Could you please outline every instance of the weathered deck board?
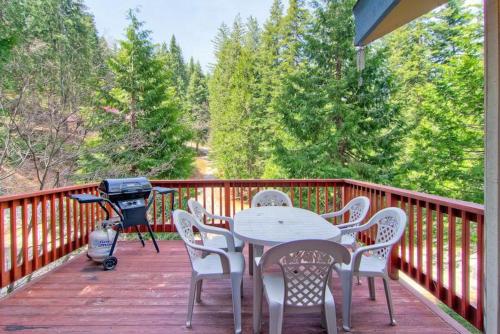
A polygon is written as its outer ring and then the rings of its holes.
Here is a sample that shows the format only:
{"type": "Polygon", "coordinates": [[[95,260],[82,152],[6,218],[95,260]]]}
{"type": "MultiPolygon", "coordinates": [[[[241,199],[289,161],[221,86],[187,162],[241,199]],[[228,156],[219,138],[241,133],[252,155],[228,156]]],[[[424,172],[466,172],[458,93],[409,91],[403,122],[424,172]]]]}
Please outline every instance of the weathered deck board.
{"type": "MultiPolygon", "coordinates": [[[[188,285],[190,274],[190,266],[184,247],[180,241],[161,241],[161,253],[157,255],[150,243],[143,249],[138,242],[120,242],[118,252],[119,264],[115,271],[105,272],[97,265],[81,256],[39,279],[0,301],[0,332],[39,333],[168,333],[232,333],[233,323],[229,281],[208,282],[204,284],[201,304],[195,306],[192,330],[184,327],[187,304],[188,285]]],[[[389,324],[382,284],[376,281],[377,301],[368,300],[367,284],[355,285],[353,291],[353,333],[456,333],[453,327],[437,315],[397,281],[392,283],[393,298],[398,325],[392,328],[389,324]]],[[[324,333],[320,326],[320,315],[285,315],[283,333],[324,333]]],[[[252,333],[252,279],[246,275],[244,283],[243,324],[244,333],[252,333]]],[[[334,293],[337,303],[338,325],[341,324],[341,309],[342,297],[338,279],[333,281],[336,287],[334,293]]],[[[267,334],[267,313],[264,318],[263,332],[267,334]]]]}

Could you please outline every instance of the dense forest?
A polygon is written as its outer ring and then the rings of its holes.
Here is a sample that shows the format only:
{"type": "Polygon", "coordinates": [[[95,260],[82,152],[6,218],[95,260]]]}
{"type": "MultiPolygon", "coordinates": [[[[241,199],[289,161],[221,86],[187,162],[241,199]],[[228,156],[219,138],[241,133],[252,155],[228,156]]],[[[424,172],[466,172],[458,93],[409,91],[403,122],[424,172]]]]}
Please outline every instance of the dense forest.
{"type": "Polygon", "coordinates": [[[267,21],[261,24],[253,18],[236,17],[231,25],[222,24],[214,40],[215,63],[206,71],[193,58],[186,62],[180,46],[173,35],[167,44],[154,44],[135,9],[129,12],[125,38],[113,46],[98,36],[93,19],[81,0],[0,0],[0,192],[14,192],[21,175],[34,180],[40,189],[114,176],[141,175],[162,178],[190,178],[197,146],[207,144],[220,178],[355,178],[478,202],[483,202],[483,83],[483,21],[481,8],[461,0],[453,0],[430,15],[417,20],[363,49],[355,48],[352,10],[355,0],[273,1],[267,21]]]}

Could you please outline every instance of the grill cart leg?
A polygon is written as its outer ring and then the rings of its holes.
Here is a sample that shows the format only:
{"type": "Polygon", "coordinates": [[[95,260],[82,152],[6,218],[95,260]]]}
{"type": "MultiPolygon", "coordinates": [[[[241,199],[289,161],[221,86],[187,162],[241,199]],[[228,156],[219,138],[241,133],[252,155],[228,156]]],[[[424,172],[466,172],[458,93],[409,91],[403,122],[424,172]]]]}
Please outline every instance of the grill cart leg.
{"type": "Polygon", "coordinates": [[[110,251],[109,256],[112,256],[114,252],[115,247],[118,240],[119,233],[121,232],[121,227],[117,227],[119,228],[117,230],[114,238],[113,241],[110,251]]]}
{"type": "Polygon", "coordinates": [[[135,228],[137,232],[139,238],[143,246],[144,247],[145,247],[145,243],[143,239],[142,234],[141,234],[138,226],[136,224],[135,228]]]}
{"type": "Polygon", "coordinates": [[[156,241],[155,236],[150,225],[148,224],[146,224],[147,227],[150,234],[152,240],[156,249],[157,253],[159,253],[160,252],[159,247],[156,241]]]}

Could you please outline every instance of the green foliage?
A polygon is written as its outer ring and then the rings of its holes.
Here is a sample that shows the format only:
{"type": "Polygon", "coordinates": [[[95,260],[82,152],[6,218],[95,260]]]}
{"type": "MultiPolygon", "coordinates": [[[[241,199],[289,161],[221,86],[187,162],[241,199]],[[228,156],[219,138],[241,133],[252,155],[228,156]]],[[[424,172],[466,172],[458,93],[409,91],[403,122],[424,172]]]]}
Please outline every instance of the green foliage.
{"type": "Polygon", "coordinates": [[[86,10],[81,0],[34,0],[32,1],[8,1],[0,10],[0,49],[0,104],[8,116],[0,126],[0,132],[7,133],[6,141],[1,141],[3,154],[0,163],[15,171],[22,169],[23,165],[31,166],[30,172],[35,175],[40,189],[56,186],[66,181],[72,176],[79,149],[85,133],[81,126],[81,113],[95,104],[95,87],[101,73],[102,63],[101,51],[92,17],[86,10]]]}
{"type": "Polygon", "coordinates": [[[285,14],[281,0],[275,0],[268,19],[261,31],[237,19],[232,29],[222,26],[216,41],[217,60],[209,85],[213,158],[221,176],[238,178],[261,177],[312,177],[327,178],[346,177],[374,181],[446,196],[481,202],[483,190],[483,111],[483,76],[482,15],[479,9],[460,0],[450,1],[449,5],[393,33],[387,38],[365,49],[365,68],[360,72],[356,65],[356,51],[352,44],[354,31],[352,11],[355,0],[315,1],[308,7],[300,0],[291,0],[285,14]]]}
{"type": "Polygon", "coordinates": [[[401,104],[409,130],[404,141],[404,150],[400,157],[397,169],[398,173],[393,182],[398,186],[446,196],[479,202],[483,201],[484,116],[483,34],[481,9],[463,5],[464,1],[450,1],[448,6],[416,22],[393,34],[388,41],[391,50],[390,63],[395,70],[399,88],[393,99],[401,104]]]}
{"type": "Polygon", "coordinates": [[[361,73],[357,70],[355,62],[355,50],[352,43],[354,30],[351,12],[354,1],[325,1],[315,3],[314,15],[315,19],[307,32],[303,46],[303,57],[300,68],[284,78],[284,88],[279,100],[279,111],[283,117],[283,124],[290,138],[286,141],[278,142],[278,161],[290,177],[346,177],[376,181],[388,180],[390,173],[390,168],[397,155],[397,141],[400,137],[398,109],[389,103],[389,98],[393,88],[391,76],[383,61],[386,56],[385,50],[378,48],[367,51],[366,67],[361,73]]]}
{"type": "Polygon", "coordinates": [[[252,128],[252,115],[255,109],[254,95],[256,78],[255,66],[256,60],[256,54],[259,36],[259,29],[255,20],[251,19],[244,25],[238,17],[230,31],[223,25],[216,39],[216,50],[217,64],[214,68],[209,83],[209,94],[211,124],[211,149],[217,167],[223,177],[232,178],[246,178],[259,176],[259,167],[257,163],[259,142],[254,139],[252,128]]]}
{"type": "Polygon", "coordinates": [[[210,117],[208,107],[208,93],[207,80],[199,63],[194,64],[194,60],[191,58],[187,72],[189,75],[189,84],[187,88],[186,99],[186,103],[190,120],[190,124],[194,133],[194,137],[197,147],[201,143],[207,143],[209,132],[209,121],[210,117]]]}
{"type": "Polygon", "coordinates": [[[142,29],[142,24],[137,18],[134,12],[130,11],[129,18],[130,24],[126,31],[126,40],[120,41],[119,51],[109,59],[108,64],[113,76],[113,86],[104,86],[102,93],[102,111],[93,115],[94,126],[99,130],[95,137],[87,141],[88,152],[81,160],[82,172],[93,178],[108,176],[146,175],[154,177],[175,178],[186,177],[191,171],[193,151],[185,145],[191,138],[191,133],[180,121],[182,107],[175,95],[175,88],[171,86],[172,80],[169,72],[164,70],[165,64],[157,54],[149,36],[149,31],[142,29]]]}

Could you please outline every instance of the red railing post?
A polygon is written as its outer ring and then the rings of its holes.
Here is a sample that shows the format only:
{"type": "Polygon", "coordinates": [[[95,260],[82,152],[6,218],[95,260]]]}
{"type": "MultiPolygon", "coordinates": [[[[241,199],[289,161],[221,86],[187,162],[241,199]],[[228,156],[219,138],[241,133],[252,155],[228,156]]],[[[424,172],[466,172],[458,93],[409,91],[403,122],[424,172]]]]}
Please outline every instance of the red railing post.
{"type": "MultiPolygon", "coordinates": [[[[397,243],[393,248],[391,252],[390,259],[389,267],[388,274],[389,272],[389,277],[394,280],[398,280],[399,278],[398,261],[399,263],[399,243],[397,243]]],[[[386,206],[388,207],[397,206],[397,203],[392,193],[388,192],[386,192],[386,206]]]]}
{"type": "Polygon", "coordinates": [[[231,200],[230,202],[231,194],[231,187],[230,182],[226,181],[225,183],[224,181],[224,212],[227,217],[231,217],[231,200]]]}

